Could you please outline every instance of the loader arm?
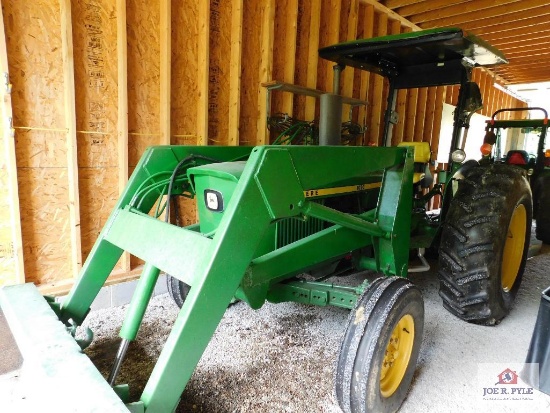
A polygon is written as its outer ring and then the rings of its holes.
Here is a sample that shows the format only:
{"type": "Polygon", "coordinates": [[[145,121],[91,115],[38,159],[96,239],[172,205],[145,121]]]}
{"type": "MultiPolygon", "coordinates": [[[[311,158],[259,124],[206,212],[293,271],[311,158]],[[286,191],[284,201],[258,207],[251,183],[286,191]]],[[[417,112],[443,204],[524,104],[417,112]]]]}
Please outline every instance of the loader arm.
{"type": "Polygon", "coordinates": [[[125,346],[135,339],[159,272],[164,271],[190,285],[190,290],[138,404],[147,412],[169,412],[174,410],[183,391],[234,295],[258,309],[268,300],[275,302],[292,300],[323,305],[333,304],[351,308],[366,285],[349,291],[315,283],[297,283],[292,280],[295,275],[322,262],[335,260],[371,245],[376,254],[360,259],[361,266],[391,275],[406,276],[409,243],[414,152],[412,148],[386,148],[265,146],[253,148],[181,147],[151,147],[143,156],[85,263],[79,279],[60,309],[53,306],[62,322],[80,324],[86,316],[93,301],[123,252],[127,251],[146,262],[120,332],[125,346]],[[166,177],[186,159],[192,159],[186,166],[186,177],[176,179],[171,193],[182,193],[204,203],[203,193],[196,193],[201,177],[207,176],[208,185],[220,176],[227,176],[236,183],[226,197],[223,215],[213,230],[203,233],[200,225],[180,228],[149,214],[166,192],[166,177]],[[275,223],[287,219],[318,219],[326,223],[324,229],[282,247],[258,254],[275,223]],[[356,215],[341,212],[322,204],[318,199],[347,191],[355,193],[372,189],[380,190],[375,208],[356,215]]]}

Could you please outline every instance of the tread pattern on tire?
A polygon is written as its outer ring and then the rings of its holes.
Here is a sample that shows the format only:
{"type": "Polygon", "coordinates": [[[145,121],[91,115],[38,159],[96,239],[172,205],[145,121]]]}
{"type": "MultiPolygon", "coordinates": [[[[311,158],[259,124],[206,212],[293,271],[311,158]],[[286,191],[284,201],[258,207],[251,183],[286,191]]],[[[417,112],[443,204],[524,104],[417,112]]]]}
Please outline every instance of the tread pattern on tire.
{"type": "Polygon", "coordinates": [[[491,325],[497,324],[509,311],[522,277],[529,244],[532,213],[532,203],[529,185],[521,170],[507,165],[496,164],[469,169],[467,176],[459,181],[458,189],[450,205],[443,228],[440,247],[440,270],[438,274],[440,282],[440,295],[447,310],[464,320],[480,324],[491,325]],[[513,211],[520,203],[525,206],[527,213],[526,240],[522,260],[516,281],[510,292],[504,292],[501,287],[500,275],[503,250],[508,232],[508,225],[513,211]]]}
{"type": "Polygon", "coordinates": [[[335,396],[343,412],[352,413],[395,412],[406,396],[415,368],[423,332],[424,310],[422,295],[417,287],[404,278],[398,277],[377,278],[357,301],[356,305],[348,317],[346,332],[341,344],[335,372],[335,396]],[[369,399],[375,393],[379,393],[373,386],[377,388],[379,384],[375,360],[379,360],[381,351],[388,345],[382,339],[392,332],[399,317],[398,313],[406,310],[408,314],[413,314],[415,325],[415,344],[405,377],[394,394],[386,399],[376,396],[377,401],[369,399]],[[410,313],[408,309],[417,309],[410,313]]]}

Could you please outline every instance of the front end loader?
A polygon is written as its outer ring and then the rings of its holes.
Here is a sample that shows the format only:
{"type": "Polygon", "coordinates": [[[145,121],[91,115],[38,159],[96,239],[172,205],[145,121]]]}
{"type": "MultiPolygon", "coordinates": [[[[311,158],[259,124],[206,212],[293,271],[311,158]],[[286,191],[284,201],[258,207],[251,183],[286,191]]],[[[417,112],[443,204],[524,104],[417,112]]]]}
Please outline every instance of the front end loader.
{"type": "MultiPolygon", "coordinates": [[[[385,147],[340,146],[332,123],[319,141],[328,145],[273,145],[258,147],[159,146],[147,148],[87,259],[76,284],[62,304],[42,299],[33,284],[4,287],[0,292],[0,304],[9,320],[25,360],[55,383],[58,363],[63,365],[65,353],[78,360],[88,373],[68,372],[73,397],[87,393],[91,411],[172,412],[229,304],[237,299],[258,310],[263,304],[289,301],[324,306],[331,305],[351,309],[336,368],[335,393],[343,412],[395,412],[403,402],[414,373],[423,333],[424,309],[421,293],[408,279],[410,251],[445,243],[455,229],[445,225],[445,216],[454,214],[452,206],[435,215],[427,213],[425,205],[435,196],[450,200],[460,196],[453,183],[479,169],[460,157],[461,135],[473,111],[479,108],[469,77],[473,65],[504,63],[500,53],[459,29],[442,29],[350,42],[320,50],[321,56],[336,62],[340,69],[347,65],[381,74],[389,80],[388,110],[385,115],[385,147]],[[448,169],[440,172],[438,183],[430,190],[429,165],[431,153],[427,143],[411,142],[390,148],[396,91],[401,88],[421,87],[462,84],[448,169]],[[105,381],[90,365],[71,335],[84,320],[94,299],[125,250],[146,261],[120,331],[121,342],[110,376],[105,381]],[[136,336],[160,272],[168,273],[169,287],[181,310],[139,401],[127,400],[128,387],[115,381],[127,350],[136,336]],[[184,227],[170,223],[177,196],[195,199],[200,222],[184,227]],[[338,285],[334,277],[365,270],[376,272],[382,277],[353,286],[338,285]],[[35,325],[56,325],[49,344],[37,339],[35,325]],[[98,389],[94,400],[83,381],[93,381],[98,389]]],[[[442,295],[472,281],[500,282],[500,261],[493,273],[481,278],[473,270],[450,266],[451,280],[442,279],[442,295]]],[[[505,315],[492,300],[478,312],[462,318],[489,324],[505,315]]],[[[461,308],[481,304],[461,302],[460,291],[451,306],[459,316],[461,308]]],[[[522,217],[509,219],[515,208],[500,220],[520,226],[522,217]]],[[[443,262],[451,262],[455,252],[442,249],[443,262]]],[[[329,98],[330,109],[338,99],[329,98]]],[[[60,399],[55,409],[63,410],[60,399]]]]}

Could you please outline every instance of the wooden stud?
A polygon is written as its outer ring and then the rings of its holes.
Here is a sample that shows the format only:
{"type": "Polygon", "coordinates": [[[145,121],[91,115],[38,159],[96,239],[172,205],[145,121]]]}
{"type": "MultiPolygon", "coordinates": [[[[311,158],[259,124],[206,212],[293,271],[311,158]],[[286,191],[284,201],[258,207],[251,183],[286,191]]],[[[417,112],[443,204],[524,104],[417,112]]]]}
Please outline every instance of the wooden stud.
{"type": "Polygon", "coordinates": [[[228,145],[239,146],[240,105],[241,82],[242,72],[241,68],[242,48],[243,3],[243,0],[232,0],[231,42],[230,59],[229,97],[229,126],[228,145]]]}
{"type": "Polygon", "coordinates": [[[436,100],[437,88],[431,87],[427,88],[427,92],[425,114],[423,128],[423,138],[422,140],[430,143],[430,146],[433,139],[433,121],[436,110],[436,100]]]}
{"type": "Polygon", "coordinates": [[[427,88],[419,88],[418,91],[415,119],[415,123],[413,137],[414,141],[420,142],[426,140],[424,133],[424,127],[426,115],[427,94],[428,92],[427,88]]]}
{"type": "MultiPolygon", "coordinates": [[[[285,34],[285,62],[283,76],[283,81],[287,83],[294,84],[294,80],[296,63],[296,45],[297,33],[298,11],[298,0],[288,0],[287,7],[285,34]]],[[[282,112],[293,116],[293,109],[294,95],[291,93],[282,93],[282,112]]]]}
{"type": "Polygon", "coordinates": [[[485,100],[484,91],[486,81],[487,77],[486,72],[482,71],[484,70],[479,70],[479,76],[478,85],[481,93],[483,105],[483,107],[480,112],[482,115],[487,116],[487,108],[485,100]]]}
{"type": "Polygon", "coordinates": [[[392,138],[392,145],[396,145],[404,140],[404,134],[406,118],[407,102],[407,89],[400,89],[397,94],[396,110],[399,116],[398,123],[394,127],[394,132],[392,138]]]}
{"type": "MultiPolygon", "coordinates": [[[[359,4],[358,0],[351,0],[349,14],[346,18],[348,23],[346,41],[355,40],[357,36],[357,29],[358,20],[359,4]]],[[[353,92],[354,72],[353,68],[348,68],[343,71],[343,84],[341,93],[343,96],[352,97],[353,92]]]]}
{"type": "Polygon", "coordinates": [[[208,102],[209,80],[209,53],[210,35],[209,31],[210,27],[210,1],[199,2],[198,13],[198,20],[199,24],[198,35],[198,56],[197,79],[198,89],[197,120],[197,144],[202,145],[208,145],[208,102]]]}
{"type": "MultiPolygon", "coordinates": [[[[392,145],[396,145],[401,142],[407,140],[405,134],[405,125],[407,121],[407,111],[408,93],[406,89],[401,89],[398,91],[397,98],[396,109],[399,115],[399,119],[397,125],[395,125],[393,134],[392,139],[392,145]]],[[[409,27],[406,26],[401,28],[401,33],[408,33],[413,30],[409,27]]]]}
{"type": "MultiPolygon", "coordinates": [[[[118,175],[118,188],[119,194],[122,194],[128,181],[129,174],[128,163],[128,106],[127,51],[126,0],[117,0],[116,6],[117,20],[117,70],[118,92],[117,100],[118,104],[117,126],[118,175]]],[[[130,253],[124,252],[121,258],[122,271],[129,272],[131,268],[130,261],[130,253]]]]}
{"type": "MultiPolygon", "coordinates": [[[[326,40],[327,42],[326,46],[336,44],[340,42],[339,32],[342,6],[341,0],[329,0],[329,10],[324,10],[325,16],[328,12],[328,27],[326,28],[327,34],[326,40]]],[[[323,59],[322,64],[325,68],[325,75],[324,79],[325,83],[320,86],[322,90],[333,93],[333,67],[336,63],[323,59]]]]}
{"type": "Polygon", "coordinates": [[[482,83],[483,85],[482,94],[486,116],[490,117],[492,115],[490,105],[490,94],[492,81],[492,77],[489,72],[484,72],[484,80],[482,83]]]}
{"type": "MultiPolygon", "coordinates": [[[[385,102],[383,102],[383,96],[384,78],[381,76],[377,75],[373,77],[373,82],[372,109],[369,125],[370,129],[370,143],[377,145],[379,144],[380,134],[380,130],[382,122],[383,112],[383,107],[385,107],[385,102]]],[[[387,34],[388,26],[388,17],[384,14],[380,14],[378,17],[378,28],[376,36],[383,36],[387,34]]]]}
{"type": "Polygon", "coordinates": [[[171,60],[171,1],[165,0],[160,2],[160,132],[161,136],[160,140],[160,144],[165,145],[170,145],[171,141],[171,60]]]}
{"type": "MultiPolygon", "coordinates": [[[[311,14],[309,28],[309,35],[307,65],[307,80],[306,85],[308,88],[315,89],[317,85],[317,77],[319,38],[320,32],[321,10],[321,0],[311,0],[310,11],[311,9],[311,14]]],[[[315,115],[316,99],[312,97],[306,97],[304,116],[305,120],[310,121],[314,119],[315,115]]]]}
{"type": "Polygon", "coordinates": [[[435,160],[437,157],[438,150],[439,144],[443,110],[443,105],[445,101],[447,88],[443,86],[436,87],[435,102],[435,109],[433,118],[432,133],[430,144],[435,160]]]}
{"type": "MultiPolygon", "coordinates": [[[[389,34],[400,34],[402,30],[401,22],[397,20],[394,20],[389,23],[389,34]]],[[[392,133],[390,145],[395,145],[400,141],[397,135],[398,132],[403,132],[397,130],[397,126],[393,124],[392,129],[392,133]]],[[[398,114],[399,96],[399,92],[398,90],[395,105],[395,110],[398,114]]],[[[384,95],[387,100],[387,95],[389,92],[389,85],[385,85],[384,95]]],[[[381,135],[383,132],[383,124],[381,127],[381,135]]]]}
{"type": "MultiPolygon", "coordinates": [[[[365,7],[365,11],[363,25],[363,38],[373,38],[374,14],[374,6],[367,4],[365,7]]],[[[368,101],[369,96],[367,96],[371,77],[371,73],[367,71],[361,71],[360,78],[360,93],[359,98],[363,99],[368,101]]],[[[366,125],[367,123],[367,116],[368,118],[367,108],[363,107],[359,107],[359,115],[358,119],[361,124],[366,125]]],[[[373,103],[374,102],[370,101],[368,106],[372,107],[373,103]]],[[[366,126],[368,127],[367,133],[369,133],[370,125],[366,126]]]]}
{"type": "Polygon", "coordinates": [[[80,210],[78,180],[77,146],[76,137],[76,103],[75,92],[73,48],[71,0],[63,0],[60,2],[61,20],[61,30],[64,80],[64,92],[65,124],[67,128],[67,162],[68,184],[69,210],[71,246],[71,260],[73,277],[77,277],[82,265],[81,234],[80,225],[80,210]]]}
{"type": "MultiPolygon", "coordinates": [[[[273,60],[274,24],[275,12],[275,0],[267,0],[262,6],[262,21],[261,36],[262,42],[261,46],[259,76],[260,84],[272,80],[273,60]]],[[[266,124],[268,115],[267,110],[267,89],[262,87],[259,90],[258,109],[259,117],[257,121],[257,130],[256,145],[263,145],[268,143],[267,124],[266,124]]]]}
{"type": "Polygon", "coordinates": [[[415,130],[416,112],[419,89],[417,88],[407,90],[407,104],[405,124],[405,129],[404,133],[403,140],[409,142],[415,141],[415,130]]]}
{"type": "Polygon", "coordinates": [[[3,8],[0,0],[0,72],[4,77],[5,84],[2,84],[2,90],[1,113],[2,137],[6,162],[5,167],[7,172],[8,196],[8,202],[10,218],[11,236],[11,241],[13,245],[14,270],[10,275],[10,283],[17,284],[21,284],[25,282],[23,251],[21,224],[18,189],[17,171],[14,136],[15,131],[12,126],[13,112],[12,114],[11,85],[9,82],[9,72],[7,50],[3,14],[3,8]]]}

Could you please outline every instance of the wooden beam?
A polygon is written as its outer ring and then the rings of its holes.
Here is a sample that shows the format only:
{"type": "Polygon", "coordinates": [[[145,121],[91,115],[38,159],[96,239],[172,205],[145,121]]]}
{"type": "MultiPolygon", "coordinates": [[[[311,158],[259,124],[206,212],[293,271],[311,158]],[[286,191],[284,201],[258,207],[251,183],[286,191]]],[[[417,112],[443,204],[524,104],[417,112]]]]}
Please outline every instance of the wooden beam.
{"type": "MultiPolygon", "coordinates": [[[[512,20],[516,21],[534,16],[542,16],[550,13],[550,7],[546,4],[542,7],[540,0],[524,0],[482,10],[474,10],[450,16],[450,17],[439,18],[423,22],[421,27],[440,27],[458,25],[463,25],[466,27],[487,27],[509,22],[512,20]]],[[[414,16],[410,18],[413,23],[418,23],[414,16]]]]}
{"type": "MultiPolygon", "coordinates": [[[[310,15],[308,50],[306,79],[306,86],[314,90],[317,86],[317,77],[319,38],[320,32],[321,10],[321,0],[311,0],[310,10],[311,16],[310,15]]],[[[310,121],[314,119],[315,115],[316,100],[312,97],[306,97],[304,114],[305,120],[310,121]]]]}
{"type": "MultiPolygon", "coordinates": [[[[348,24],[347,31],[346,41],[354,40],[357,38],[358,26],[359,0],[351,0],[349,14],[347,17],[348,24]]],[[[355,72],[353,68],[346,68],[348,69],[343,71],[343,85],[341,94],[344,96],[352,97],[353,92],[353,88],[354,76],[355,72]]]]}
{"type": "MultiPolygon", "coordinates": [[[[509,4],[518,1],[516,0],[471,0],[466,3],[447,3],[447,5],[442,7],[441,6],[437,7],[435,5],[429,10],[411,16],[410,19],[413,23],[419,24],[426,22],[454,17],[459,18],[463,15],[474,13],[479,14],[481,19],[492,15],[492,10],[509,4]]],[[[401,15],[401,10],[398,11],[401,15]]],[[[524,3],[525,1],[519,2],[524,3]]]]}
{"type": "Polygon", "coordinates": [[[509,40],[505,43],[498,44],[491,42],[497,48],[505,50],[507,55],[511,51],[518,49],[526,48],[531,47],[537,47],[541,48],[545,45],[548,45],[550,42],[550,31],[546,36],[534,37],[530,39],[522,40],[516,40],[506,39],[509,40]]]}
{"type": "Polygon", "coordinates": [[[519,76],[514,77],[514,80],[508,83],[511,84],[532,83],[536,83],[548,81],[550,73],[548,71],[543,73],[538,73],[536,74],[523,77],[519,76]]]}
{"type": "Polygon", "coordinates": [[[420,27],[413,23],[409,20],[403,17],[389,8],[383,5],[376,0],[359,0],[364,4],[368,4],[374,7],[375,11],[383,15],[392,20],[396,20],[400,21],[403,26],[411,28],[413,31],[417,31],[421,30],[420,27]]]}
{"type": "Polygon", "coordinates": [[[546,48],[533,48],[532,50],[526,49],[507,51],[506,54],[508,60],[515,58],[521,58],[538,57],[544,59],[550,56],[550,52],[546,46],[546,48]]]}
{"type": "Polygon", "coordinates": [[[2,99],[1,104],[1,113],[2,137],[6,162],[5,166],[7,174],[8,196],[8,204],[10,217],[11,239],[13,246],[13,271],[10,275],[12,283],[17,284],[21,284],[25,282],[22,235],[21,228],[20,206],[18,192],[17,170],[15,148],[15,131],[12,126],[13,115],[12,111],[11,90],[11,85],[9,82],[9,71],[6,40],[3,16],[3,9],[0,0],[0,71],[4,79],[1,88],[2,99]]]}
{"type": "Polygon", "coordinates": [[[513,70],[516,63],[520,66],[523,64],[528,63],[538,62],[540,66],[540,64],[543,58],[547,58],[550,53],[539,54],[541,55],[531,56],[527,56],[523,57],[519,56],[512,56],[509,58],[510,64],[509,68],[513,70]]]}
{"type": "Polygon", "coordinates": [[[228,145],[239,146],[239,140],[240,114],[241,82],[242,72],[241,68],[242,52],[242,37],[243,15],[243,0],[232,0],[231,35],[230,65],[229,88],[229,126],[228,145]]]}
{"type": "Polygon", "coordinates": [[[198,92],[197,115],[197,144],[202,145],[208,145],[208,103],[209,81],[209,66],[210,22],[210,1],[203,1],[198,3],[198,20],[199,24],[198,31],[198,55],[197,76],[198,92]]]}
{"type": "MultiPolygon", "coordinates": [[[[409,16],[416,15],[429,11],[434,10],[439,10],[446,7],[450,6],[449,0],[431,0],[429,1],[423,1],[401,7],[396,10],[397,13],[402,16],[408,18],[409,16]]],[[[456,4],[469,2],[473,0],[454,0],[452,4],[456,4]]]]}
{"type": "MultiPolygon", "coordinates": [[[[285,24],[285,63],[283,75],[283,81],[292,84],[296,83],[294,80],[296,63],[296,46],[297,34],[298,12],[298,0],[288,0],[287,7],[288,12],[286,16],[285,24]]],[[[292,116],[293,110],[294,94],[290,93],[282,93],[282,111],[292,116]]]]}
{"type": "MultiPolygon", "coordinates": [[[[127,49],[127,32],[126,9],[126,0],[117,0],[116,6],[117,28],[117,85],[118,83],[117,100],[118,111],[117,118],[117,128],[118,192],[120,196],[123,192],[128,182],[129,172],[128,147],[128,90],[127,49]]],[[[121,259],[122,270],[126,272],[131,271],[130,258],[130,253],[124,252],[121,259]]]]}
{"type": "Polygon", "coordinates": [[[483,36],[484,40],[490,41],[491,44],[496,46],[499,45],[504,45],[527,41],[535,39],[544,38],[550,36],[550,29],[546,29],[546,27],[541,27],[542,30],[531,32],[526,32],[526,30],[522,29],[513,30],[505,32],[495,33],[491,33],[483,36]]]}
{"type": "Polygon", "coordinates": [[[394,9],[414,4],[427,2],[427,0],[385,0],[384,2],[385,6],[391,9],[394,9]]]}
{"type": "Polygon", "coordinates": [[[489,39],[489,35],[499,36],[502,34],[508,35],[510,33],[520,30],[522,31],[529,30],[537,31],[541,29],[546,29],[548,25],[546,19],[541,19],[537,17],[532,17],[520,20],[515,20],[496,25],[479,27],[474,25],[464,24],[463,27],[474,34],[478,34],[484,38],[486,35],[489,39]]]}
{"type": "MultiPolygon", "coordinates": [[[[262,11],[261,46],[259,75],[260,83],[264,83],[272,80],[273,62],[274,29],[275,7],[275,0],[266,0],[262,6],[262,11]]],[[[268,143],[267,124],[267,118],[269,114],[267,112],[267,89],[260,86],[259,91],[258,109],[259,117],[257,123],[257,145],[263,145],[268,143]]]]}
{"type": "Polygon", "coordinates": [[[171,141],[171,59],[171,1],[160,1],[160,92],[160,143],[163,145],[169,145],[171,141]]]}
{"type": "Polygon", "coordinates": [[[72,276],[76,279],[82,265],[79,192],[78,171],[77,145],[76,134],[76,106],[74,72],[75,74],[73,51],[72,21],[71,6],[71,0],[62,0],[60,3],[61,19],[61,32],[63,63],[65,123],[67,130],[67,162],[69,209],[71,252],[72,276]]]}

